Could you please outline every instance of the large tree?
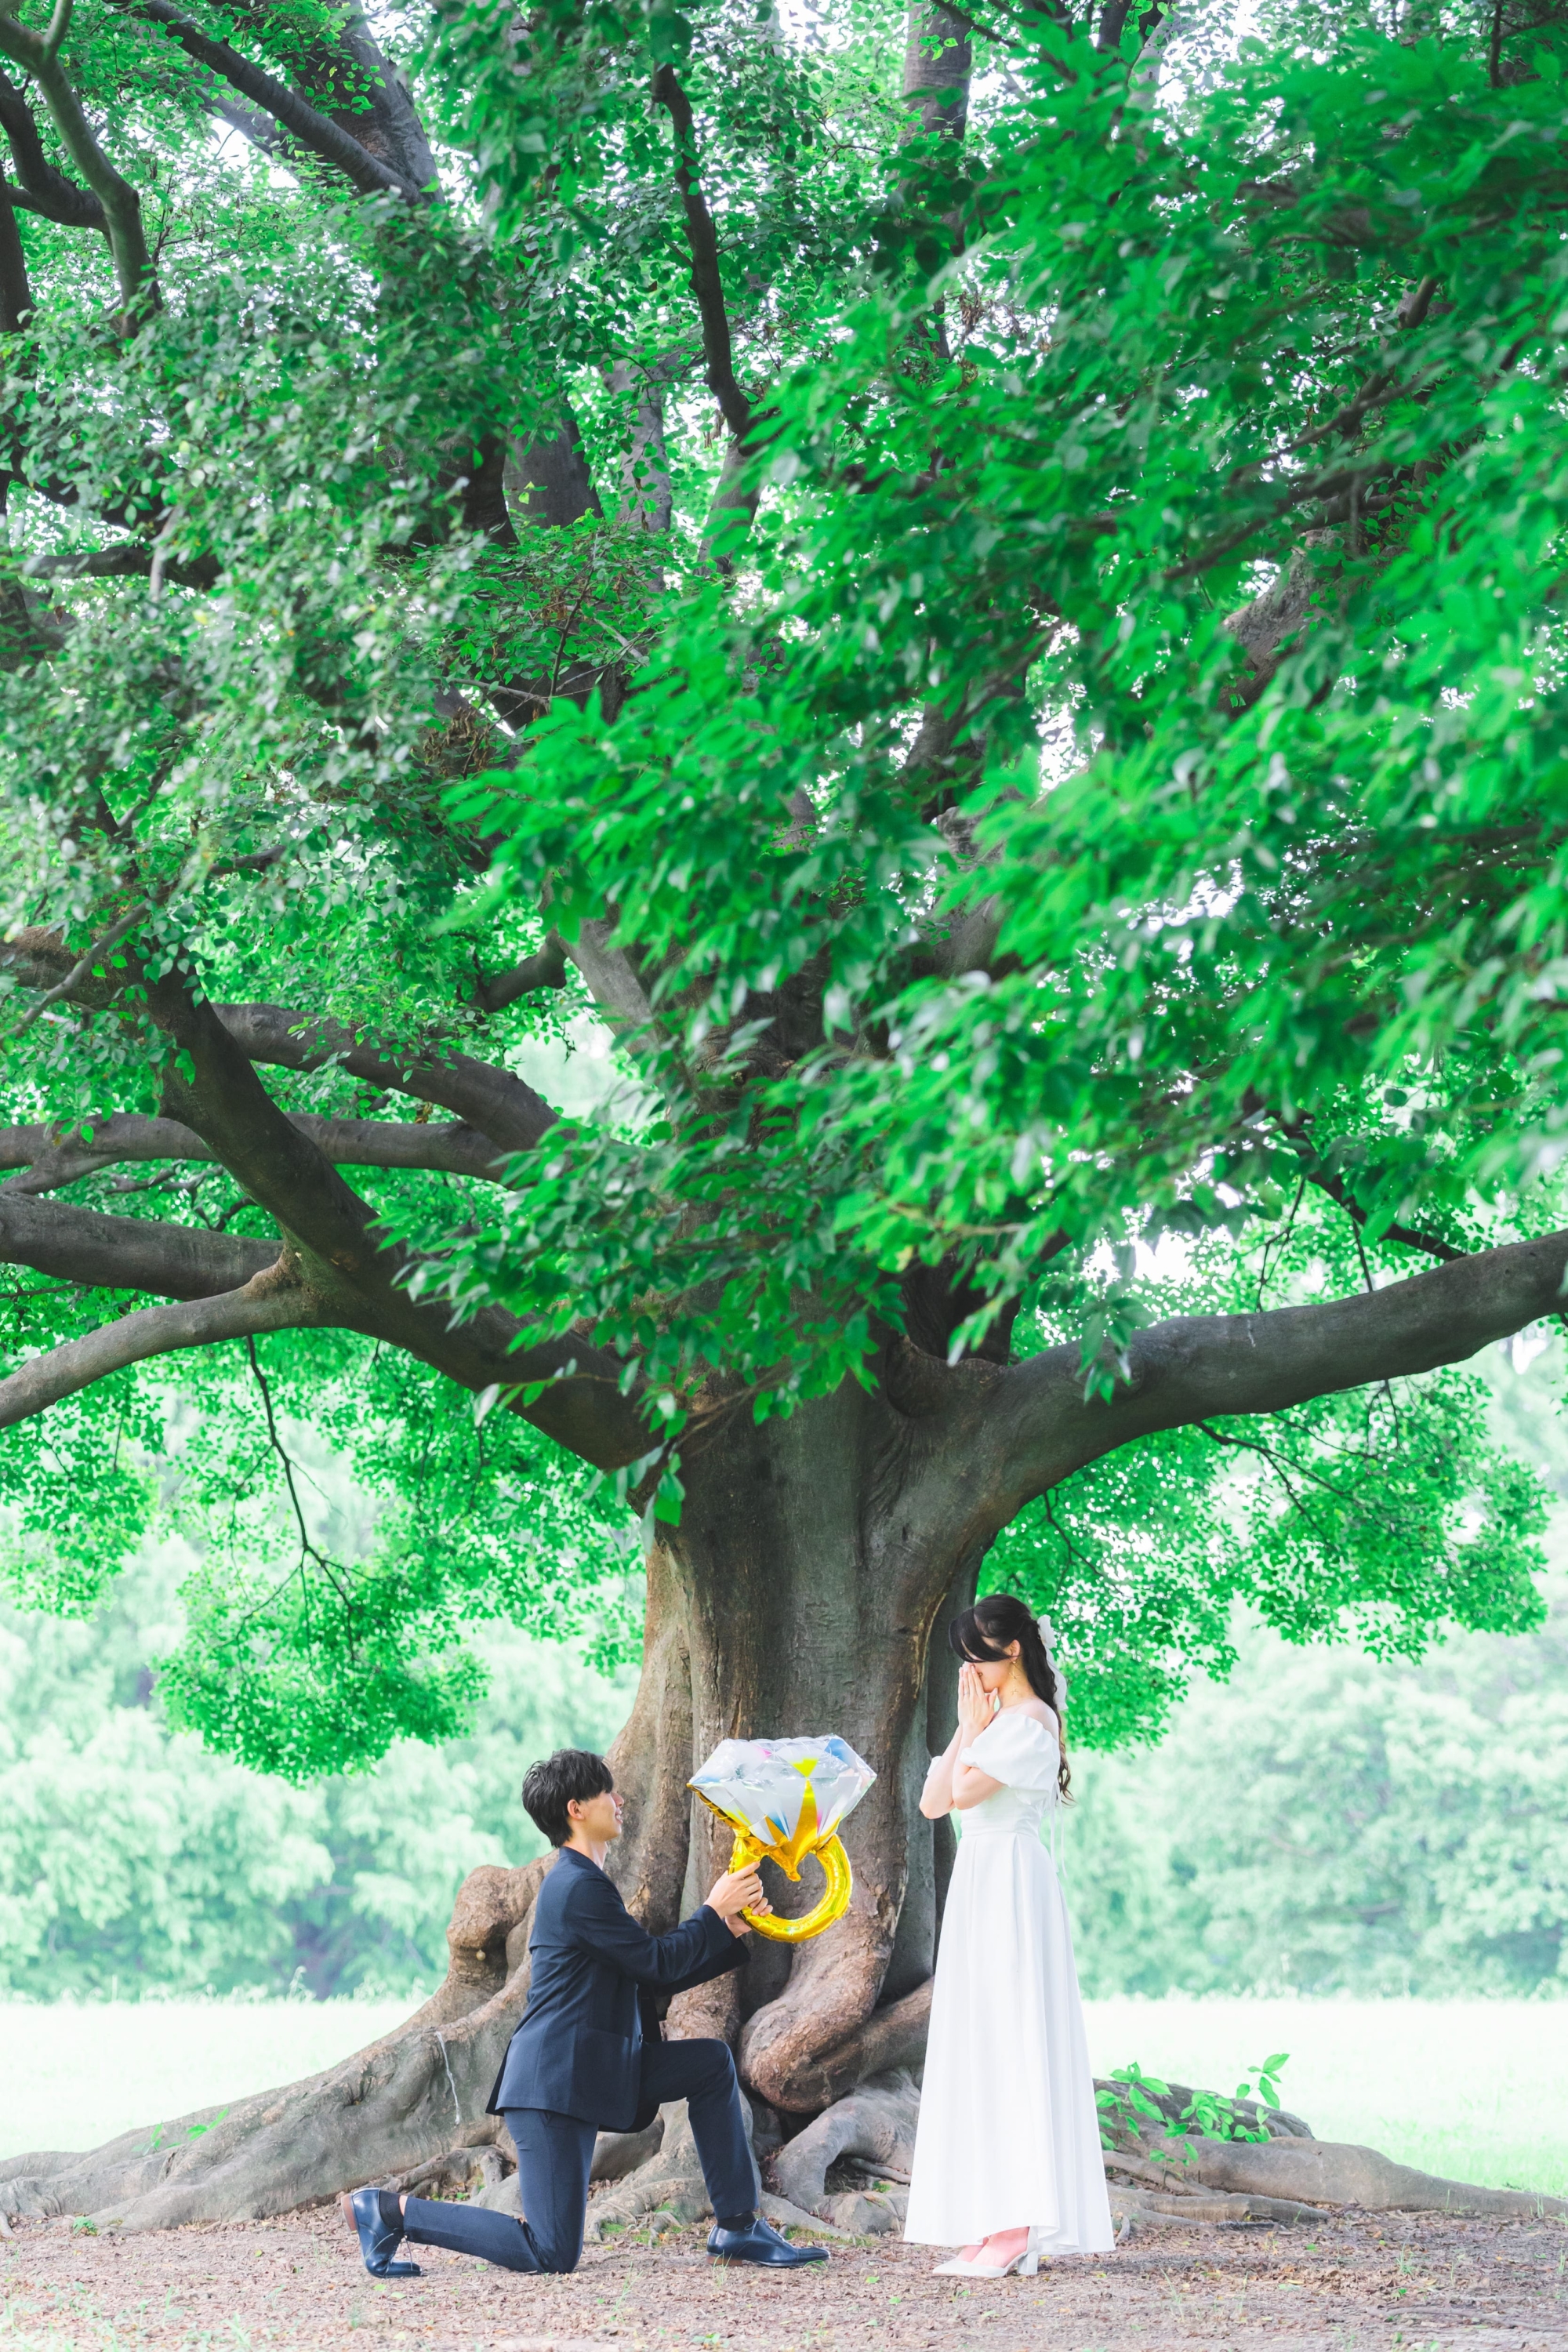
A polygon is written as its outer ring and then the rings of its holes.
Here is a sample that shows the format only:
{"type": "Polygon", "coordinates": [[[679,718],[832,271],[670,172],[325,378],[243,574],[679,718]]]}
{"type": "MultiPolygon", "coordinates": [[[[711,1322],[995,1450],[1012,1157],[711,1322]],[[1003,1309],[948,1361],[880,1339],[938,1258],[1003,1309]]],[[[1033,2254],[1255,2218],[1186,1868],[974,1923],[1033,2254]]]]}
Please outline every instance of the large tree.
{"type": "MultiPolygon", "coordinates": [[[[985,1573],[1048,1602],[1074,1676],[1073,1725],[1106,1739],[1153,1732],[1193,1662],[1222,1668],[1238,1598],[1291,1633],[1415,1650],[1444,1627],[1534,1623],[1531,1482],[1489,1444],[1463,1359],[1561,1306],[1563,693],[1563,42],[1553,21],[1428,13],[1396,39],[1348,16],[1159,78],[1165,26],[1109,0],[1088,20],[850,4],[800,31],[739,2],[446,5],[395,60],[352,8],[60,0],[47,26],[0,13],[0,109],[16,165],[0,210],[6,541],[0,716],[10,1110],[0,1250],[17,1273],[1,1412],[16,1571],[39,1601],[82,1608],[158,1508],[184,1512],[203,1547],[166,1702],[220,1748],[300,1775],[452,1728],[474,1686],[462,1629],[486,1613],[626,1634],[627,1555],[647,1559],[642,1685],[615,1758],[629,1802],[619,1879],[650,1925],[672,1922],[721,1856],[684,1782],[726,1733],[841,1732],[880,1774],[851,1825],[855,1905],[836,1931],[678,2004],[670,2030],[727,2032],[755,2097],[798,2117],[920,2052],[950,1839],[911,1801],[952,1712],[942,1628],[985,1573]],[[521,1072],[595,1013],[628,1078],[600,1116],[561,1117],[521,1072]],[[356,1550],[322,1535],[298,1456],[302,1425],[351,1451],[376,1523],[356,1550]]],[[[475,1873],[458,1901],[447,1984],[405,2031],[331,2076],[14,2191],[154,2221],[281,2208],[468,2140],[522,1999],[534,1870],[475,1873]]]]}

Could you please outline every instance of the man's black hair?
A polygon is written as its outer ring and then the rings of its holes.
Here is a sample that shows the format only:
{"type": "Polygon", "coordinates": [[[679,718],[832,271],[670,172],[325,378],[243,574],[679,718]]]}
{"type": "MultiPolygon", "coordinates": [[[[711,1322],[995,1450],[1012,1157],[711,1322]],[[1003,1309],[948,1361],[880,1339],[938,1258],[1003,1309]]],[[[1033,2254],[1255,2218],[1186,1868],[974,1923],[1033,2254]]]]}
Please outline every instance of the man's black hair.
{"type": "Polygon", "coordinates": [[[521,1790],[523,1805],[539,1829],[554,1847],[562,1847],[572,1832],[572,1824],[566,1809],[570,1801],[583,1801],[614,1789],[613,1776],[604,1759],[592,1751],[563,1748],[529,1768],[521,1790]]]}

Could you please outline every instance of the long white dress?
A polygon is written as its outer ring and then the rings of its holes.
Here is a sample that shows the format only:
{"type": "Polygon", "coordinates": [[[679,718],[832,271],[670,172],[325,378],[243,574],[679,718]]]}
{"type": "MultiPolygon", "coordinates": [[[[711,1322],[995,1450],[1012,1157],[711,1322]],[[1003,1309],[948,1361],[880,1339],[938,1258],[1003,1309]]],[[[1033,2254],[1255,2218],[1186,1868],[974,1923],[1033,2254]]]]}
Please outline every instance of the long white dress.
{"type": "Polygon", "coordinates": [[[1059,1755],[1056,1732],[1021,1706],[1001,1711],[959,1758],[1005,1785],[961,1815],[961,1842],[943,1914],[905,2235],[910,2242],[948,2247],[974,2243],[993,2232],[1028,2226],[1031,2253],[1109,2251],[1113,2239],[1083,2016],[1064,1900],[1041,1831],[1055,1811],[1059,1755]]]}

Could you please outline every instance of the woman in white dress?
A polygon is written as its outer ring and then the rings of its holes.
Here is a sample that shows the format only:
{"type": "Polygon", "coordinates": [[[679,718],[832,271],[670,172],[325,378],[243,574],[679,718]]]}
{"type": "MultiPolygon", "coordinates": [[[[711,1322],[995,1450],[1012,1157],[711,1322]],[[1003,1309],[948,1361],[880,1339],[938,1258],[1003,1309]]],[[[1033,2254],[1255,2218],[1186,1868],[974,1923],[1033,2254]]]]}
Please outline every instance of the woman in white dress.
{"type": "Polygon", "coordinates": [[[994,1594],[954,1620],[949,1640],[961,1659],[958,1728],[945,1753],[931,1763],[921,1802],[927,1818],[962,1814],[959,1849],[943,1915],[905,2236],[909,2242],[963,2249],[937,2274],[990,2277],[1036,2270],[1042,2254],[1109,2251],[1113,2241],[1093,2086],[1068,1920],[1053,1862],[1041,1836],[1068,1785],[1056,1678],[1038,1624],[1017,1599],[994,1594]]]}

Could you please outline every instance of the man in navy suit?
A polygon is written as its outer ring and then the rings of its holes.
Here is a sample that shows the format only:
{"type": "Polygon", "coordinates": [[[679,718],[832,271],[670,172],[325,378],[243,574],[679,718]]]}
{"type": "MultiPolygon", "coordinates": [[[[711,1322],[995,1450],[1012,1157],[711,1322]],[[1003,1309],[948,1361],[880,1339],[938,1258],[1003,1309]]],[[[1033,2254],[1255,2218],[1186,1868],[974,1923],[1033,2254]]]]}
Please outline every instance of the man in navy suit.
{"type": "Polygon", "coordinates": [[[791,2245],[757,2211],[758,2183],[728,2044],[719,2040],[663,2041],[654,1998],[694,1987],[742,1964],[744,1911],[767,1908],[755,1869],[721,1875],[694,1916],[665,1937],[652,1937],[632,1917],[603,1865],[621,1831],[622,1803],[602,1757],[567,1748],[531,1767],[522,1787],[523,1804],[559,1853],[536,1898],[530,1941],[532,1972],[526,2012],[510,2042],[487,2112],[502,2114],[517,2151],[522,2218],[365,2188],[344,2200],[373,2276],[418,2276],[417,2265],[391,2260],[401,2239],[470,2252],[513,2271],[570,2273],[579,2259],[596,2133],[644,2129],[664,2102],[685,2098],[716,2221],[707,2250],[718,2257],[784,2268],[826,2259],[826,2248],[791,2245]]]}

